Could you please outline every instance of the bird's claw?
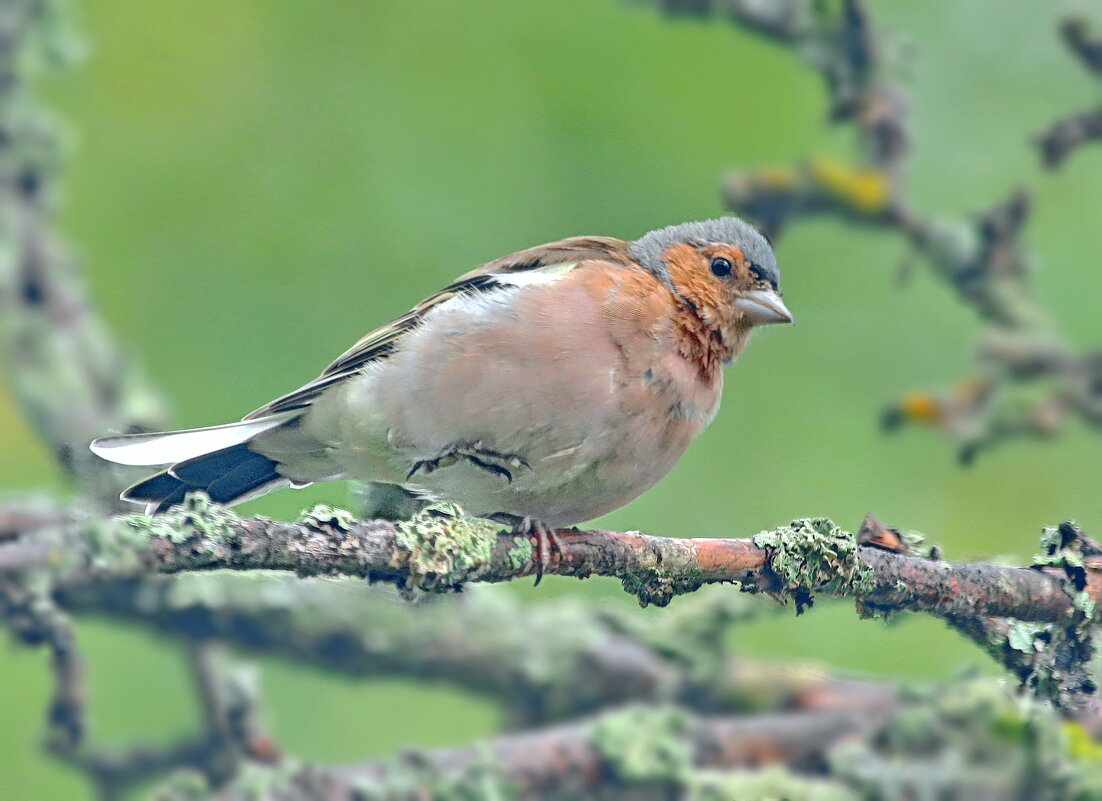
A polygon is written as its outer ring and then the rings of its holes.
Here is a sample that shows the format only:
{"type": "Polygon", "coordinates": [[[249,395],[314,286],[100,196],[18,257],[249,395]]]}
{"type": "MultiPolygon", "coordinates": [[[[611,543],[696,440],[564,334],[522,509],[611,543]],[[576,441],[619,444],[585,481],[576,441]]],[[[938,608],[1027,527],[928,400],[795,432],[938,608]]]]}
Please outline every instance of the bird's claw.
{"type": "Polygon", "coordinates": [[[561,555],[565,552],[557,530],[532,517],[523,517],[516,528],[517,534],[535,540],[533,561],[536,567],[536,577],[534,586],[538,586],[544,574],[550,566],[552,548],[561,555]]]}
{"type": "Polygon", "coordinates": [[[406,480],[410,479],[419,472],[429,474],[440,468],[452,466],[462,459],[483,470],[503,477],[507,483],[512,483],[513,475],[509,468],[516,469],[523,467],[531,469],[531,465],[523,456],[496,451],[484,447],[481,440],[471,443],[458,443],[434,458],[415,462],[407,475],[406,480]]]}

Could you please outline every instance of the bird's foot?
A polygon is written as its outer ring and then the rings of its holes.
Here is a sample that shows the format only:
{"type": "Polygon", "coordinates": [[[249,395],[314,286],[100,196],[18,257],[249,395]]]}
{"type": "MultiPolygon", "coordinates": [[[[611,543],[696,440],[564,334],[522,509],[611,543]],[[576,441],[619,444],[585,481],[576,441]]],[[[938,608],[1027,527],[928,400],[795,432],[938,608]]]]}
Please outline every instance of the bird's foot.
{"type": "Polygon", "coordinates": [[[532,541],[533,553],[532,560],[535,566],[536,574],[535,586],[539,585],[545,571],[549,568],[552,549],[556,550],[561,556],[564,552],[563,545],[558,530],[532,517],[520,517],[511,514],[503,513],[491,516],[493,519],[513,525],[513,536],[522,536],[532,541]]]}
{"type": "Polygon", "coordinates": [[[521,528],[528,537],[535,540],[535,549],[534,560],[537,572],[534,586],[538,586],[550,564],[551,553],[553,547],[561,556],[563,552],[563,546],[556,529],[528,516],[522,519],[521,528]]]}
{"type": "Polygon", "coordinates": [[[513,479],[513,470],[523,467],[531,469],[531,465],[524,457],[517,454],[510,454],[486,448],[480,440],[472,443],[457,443],[435,458],[416,462],[407,475],[407,481],[419,472],[431,473],[438,469],[451,466],[462,459],[483,470],[502,477],[510,484],[513,479]]]}

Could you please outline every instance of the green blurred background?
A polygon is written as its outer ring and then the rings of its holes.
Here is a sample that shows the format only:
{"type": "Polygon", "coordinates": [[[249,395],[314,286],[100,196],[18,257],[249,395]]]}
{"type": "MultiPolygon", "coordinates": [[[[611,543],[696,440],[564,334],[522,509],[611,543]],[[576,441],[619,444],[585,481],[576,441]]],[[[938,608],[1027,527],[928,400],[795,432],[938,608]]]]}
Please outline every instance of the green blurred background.
{"type": "MultiPolygon", "coordinates": [[[[192,427],[231,420],[309,379],[365,331],[397,314],[462,271],[506,252],[568,235],[594,232],[631,238],[657,226],[721,213],[717,182],[726,169],[788,164],[813,153],[851,157],[852,133],[827,126],[821,81],[790,53],[719,22],[673,20],[617,0],[515,2],[224,0],[220,2],[97,0],[76,7],[89,50],[86,63],[41,85],[46,100],[68,122],[74,142],[60,223],[83,261],[106,319],[172,399],[178,424],[192,427]]],[[[910,388],[946,385],[966,372],[977,326],[972,315],[922,270],[902,289],[896,276],[905,248],[893,237],[830,223],[797,224],[778,246],[786,296],[799,325],[763,332],[729,373],[724,408],[710,429],[660,485],[600,523],[658,534],[741,537],[803,515],[825,515],[853,528],[865,513],[930,534],[955,558],[1029,555],[1043,525],[1074,517],[1090,531],[1102,530],[1098,495],[1102,442],[1076,423],[1051,444],[1012,444],[961,470],[948,444],[925,431],[882,437],[876,422],[884,401],[910,388]]],[[[1029,141],[1049,120],[1097,101],[1097,88],[1057,41],[1056,19],[1081,4],[942,0],[919,4],[879,1],[871,9],[899,45],[895,68],[909,86],[915,141],[912,176],[915,202],[942,215],[963,215],[1026,185],[1038,201],[1028,234],[1037,254],[1037,288],[1078,344],[1100,344],[1102,146],[1078,152],[1058,174],[1043,174],[1029,141]]],[[[276,738],[289,753],[335,763],[389,754],[401,747],[459,744],[495,731],[500,717],[493,704],[445,686],[341,679],[271,660],[261,667],[269,722],[276,738]]],[[[806,617],[769,617],[735,633],[746,653],[822,663],[860,674],[944,679],[985,658],[934,620],[906,616],[893,625],[858,620],[849,606],[821,604],[806,617]]],[[[89,620],[78,627],[90,663],[93,737],[101,743],[167,742],[196,726],[197,714],[176,646],[111,624],[89,620]]],[[[0,650],[0,799],[84,799],[86,786],[39,752],[50,677],[44,651],[0,650]]],[[[63,489],[51,460],[0,387],[0,487],[63,489]]],[[[601,604],[631,605],[613,581],[552,581],[507,589],[533,598],[582,592],[601,604]]],[[[252,502],[244,511],[288,517],[315,500],[347,503],[345,486],[329,485],[252,502]]]]}

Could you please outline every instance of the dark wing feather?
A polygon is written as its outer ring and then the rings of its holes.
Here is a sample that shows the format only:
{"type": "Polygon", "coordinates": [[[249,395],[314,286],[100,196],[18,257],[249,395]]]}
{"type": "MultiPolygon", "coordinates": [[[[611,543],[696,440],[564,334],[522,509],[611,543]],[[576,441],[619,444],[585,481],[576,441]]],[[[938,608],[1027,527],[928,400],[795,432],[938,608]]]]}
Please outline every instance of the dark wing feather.
{"type": "Polygon", "coordinates": [[[428,297],[408,312],[370,333],[330,364],[318,378],[298,389],[277,399],[246,416],[246,420],[307,407],[326,389],[355,375],[368,364],[388,357],[400,340],[418,326],[430,310],[454,298],[478,292],[489,292],[511,286],[507,281],[498,280],[498,276],[596,260],[607,261],[627,266],[632,263],[627,249],[628,243],[618,239],[602,237],[576,237],[518,252],[489,263],[460,277],[440,291],[428,297]]]}

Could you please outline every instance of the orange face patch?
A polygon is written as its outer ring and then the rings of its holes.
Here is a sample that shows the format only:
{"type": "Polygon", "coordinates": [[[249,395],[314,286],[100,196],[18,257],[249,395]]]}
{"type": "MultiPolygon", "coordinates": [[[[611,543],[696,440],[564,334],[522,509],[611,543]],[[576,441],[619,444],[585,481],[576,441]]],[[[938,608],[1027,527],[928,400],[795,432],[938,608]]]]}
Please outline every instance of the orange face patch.
{"type": "Polygon", "coordinates": [[[684,243],[676,243],[665,252],[664,257],[670,277],[680,297],[690,305],[682,308],[676,317],[682,353],[696,363],[703,374],[712,374],[733,358],[744,345],[750,329],[732,303],[739,293],[754,286],[748,262],[741,250],[731,245],[710,245],[700,248],[684,243]],[[730,275],[716,275],[711,266],[716,258],[728,259],[732,268],[730,275]]]}
{"type": "Polygon", "coordinates": [[[732,245],[714,244],[697,247],[684,243],[677,243],[669,248],[664,255],[672,281],[684,296],[703,305],[729,304],[739,293],[752,289],[758,280],[751,274],[751,264],[740,249],[732,245]],[[712,265],[717,266],[721,271],[729,268],[729,272],[717,272],[712,265]]]}

